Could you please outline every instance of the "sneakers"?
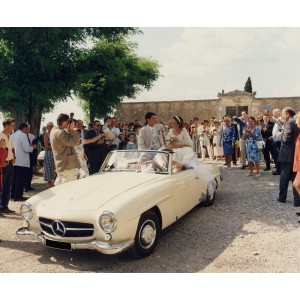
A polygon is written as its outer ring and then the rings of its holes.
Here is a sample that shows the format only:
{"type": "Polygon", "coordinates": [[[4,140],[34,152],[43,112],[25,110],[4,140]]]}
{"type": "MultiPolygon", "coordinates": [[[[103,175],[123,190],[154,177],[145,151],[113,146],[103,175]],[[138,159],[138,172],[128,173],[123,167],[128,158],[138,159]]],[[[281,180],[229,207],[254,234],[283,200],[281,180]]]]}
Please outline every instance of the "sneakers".
{"type": "Polygon", "coordinates": [[[255,178],[259,178],[261,175],[261,173],[257,173],[259,174],[255,174],[255,178]]]}
{"type": "Polygon", "coordinates": [[[241,171],[242,170],[246,168],[246,165],[242,165],[241,167],[241,171]]]}
{"type": "Polygon", "coordinates": [[[255,175],[252,173],[247,173],[246,177],[247,175],[247,177],[255,175]]]}

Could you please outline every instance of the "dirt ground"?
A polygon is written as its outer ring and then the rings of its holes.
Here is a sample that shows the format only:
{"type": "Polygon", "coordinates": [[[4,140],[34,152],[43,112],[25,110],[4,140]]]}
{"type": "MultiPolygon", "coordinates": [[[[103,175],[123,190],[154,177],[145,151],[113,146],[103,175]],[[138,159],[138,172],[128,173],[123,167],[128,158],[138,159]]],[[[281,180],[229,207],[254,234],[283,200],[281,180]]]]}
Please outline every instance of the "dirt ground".
{"type": "MultiPolygon", "coordinates": [[[[290,188],[286,205],[277,202],[279,176],[274,176],[269,172],[262,172],[261,178],[246,177],[246,170],[241,170],[239,165],[230,170],[224,169],[222,163],[218,163],[221,169],[224,179],[218,189],[214,206],[207,208],[198,208],[194,209],[163,232],[157,248],[151,256],[141,260],[134,260],[123,254],[111,256],[104,255],[92,250],[83,250],[72,252],[67,252],[46,248],[36,241],[22,241],[16,236],[15,232],[23,223],[19,215],[4,215],[0,216],[0,272],[11,273],[60,273],[77,272],[84,273],[88,272],[115,273],[274,273],[296,273],[300,271],[300,251],[299,218],[295,214],[300,208],[295,208],[292,203],[292,192],[290,188]]],[[[46,188],[41,175],[34,177],[33,184],[35,190],[33,194],[46,188]]],[[[9,208],[18,210],[21,203],[10,201],[9,208]]]]}

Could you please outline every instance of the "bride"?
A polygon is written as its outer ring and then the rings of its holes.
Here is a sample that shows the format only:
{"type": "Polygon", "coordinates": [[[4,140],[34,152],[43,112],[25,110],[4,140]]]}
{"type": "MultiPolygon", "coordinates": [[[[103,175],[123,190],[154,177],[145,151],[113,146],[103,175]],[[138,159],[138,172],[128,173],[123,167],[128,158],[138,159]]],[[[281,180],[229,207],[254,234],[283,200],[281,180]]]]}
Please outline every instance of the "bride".
{"type": "Polygon", "coordinates": [[[183,119],[179,116],[173,116],[173,119],[171,123],[172,128],[170,129],[166,138],[166,143],[172,147],[174,152],[173,156],[173,160],[183,165],[186,169],[190,168],[194,168],[199,178],[203,179],[207,183],[210,195],[212,194],[216,188],[216,183],[214,177],[210,171],[211,167],[210,166],[199,161],[196,154],[192,151],[193,143],[187,131],[184,127],[184,123],[183,119]]]}

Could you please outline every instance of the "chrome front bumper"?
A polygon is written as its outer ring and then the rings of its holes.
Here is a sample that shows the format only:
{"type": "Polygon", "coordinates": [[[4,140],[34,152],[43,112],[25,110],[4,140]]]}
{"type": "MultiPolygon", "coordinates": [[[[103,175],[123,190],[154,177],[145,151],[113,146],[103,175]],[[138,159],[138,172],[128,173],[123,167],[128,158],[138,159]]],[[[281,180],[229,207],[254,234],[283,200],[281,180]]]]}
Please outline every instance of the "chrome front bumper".
{"type": "MultiPolygon", "coordinates": [[[[87,249],[96,250],[104,254],[114,254],[125,251],[131,247],[133,246],[134,242],[133,240],[122,244],[112,245],[108,243],[98,241],[94,241],[85,243],[69,243],[71,249],[69,250],[87,249]]],[[[46,240],[50,240],[59,243],[59,242],[66,243],[65,241],[62,241],[50,239],[46,238],[43,234],[38,234],[35,232],[31,231],[26,227],[22,227],[18,229],[16,233],[18,237],[22,238],[31,237],[29,238],[34,238],[41,242],[45,247],[46,245],[46,240]]],[[[57,249],[61,249],[58,246],[57,249]]]]}

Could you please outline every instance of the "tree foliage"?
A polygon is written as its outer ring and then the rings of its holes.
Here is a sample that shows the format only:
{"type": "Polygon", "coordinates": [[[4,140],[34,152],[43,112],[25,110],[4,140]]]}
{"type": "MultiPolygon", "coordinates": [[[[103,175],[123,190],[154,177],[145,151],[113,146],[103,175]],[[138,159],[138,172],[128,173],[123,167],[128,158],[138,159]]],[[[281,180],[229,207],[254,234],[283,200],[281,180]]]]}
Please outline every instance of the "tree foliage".
{"type": "Polygon", "coordinates": [[[252,84],[251,79],[249,76],[245,84],[244,91],[250,93],[252,93],[252,84]]]}
{"type": "Polygon", "coordinates": [[[40,126],[42,114],[51,111],[57,102],[64,101],[70,96],[78,77],[77,71],[80,59],[82,59],[82,54],[86,52],[86,40],[96,41],[100,39],[109,42],[114,42],[121,38],[122,36],[138,32],[136,28],[74,28],[0,28],[0,109],[4,114],[9,114],[17,120],[17,122],[26,121],[30,123],[34,133],[37,134],[40,126]]]}
{"type": "Polygon", "coordinates": [[[158,64],[155,60],[139,57],[135,52],[136,45],[122,39],[114,42],[102,40],[96,43],[94,47],[84,53],[79,66],[79,74],[81,74],[76,87],[76,93],[82,100],[82,104],[85,111],[88,115],[91,122],[95,117],[100,118],[112,112],[120,103],[125,98],[134,98],[138,93],[144,89],[149,90],[154,82],[159,76],[158,64]]]}

